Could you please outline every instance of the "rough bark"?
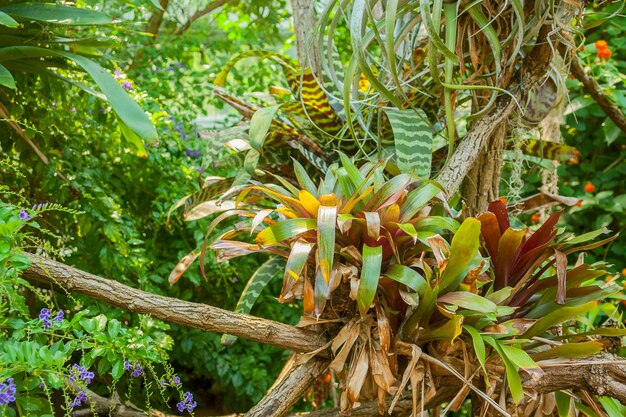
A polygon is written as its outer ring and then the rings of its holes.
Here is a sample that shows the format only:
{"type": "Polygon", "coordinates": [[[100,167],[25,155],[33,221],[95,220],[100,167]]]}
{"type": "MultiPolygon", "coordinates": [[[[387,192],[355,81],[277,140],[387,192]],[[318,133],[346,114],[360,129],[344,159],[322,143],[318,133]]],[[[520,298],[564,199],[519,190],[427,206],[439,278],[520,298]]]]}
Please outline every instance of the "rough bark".
{"type": "Polygon", "coordinates": [[[594,78],[591,77],[586,74],[575,53],[572,54],[570,69],[573,75],[582,83],[584,88],[602,109],[605,113],[622,131],[626,133],[626,117],[619,107],[612,102],[603,91],[594,78]]]}
{"type": "Polygon", "coordinates": [[[180,35],[184,33],[195,21],[228,3],[235,0],[216,0],[208,4],[206,7],[205,7],[196,11],[189,19],[174,31],[174,35],[180,35]]]}
{"type": "Polygon", "coordinates": [[[32,264],[24,273],[24,278],[32,282],[61,286],[67,292],[77,292],[135,313],[147,314],[164,321],[213,332],[225,333],[255,341],[301,352],[310,352],[323,346],[325,341],[322,335],[281,323],[244,314],[240,314],[203,304],[189,302],[153,294],[130,287],[113,280],[105,279],[46,258],[29,253],[32,264]]]}
{"type": "Polygon", "coordinates": [[[463,182],[462,193],[471,215],[476,215],[486,211],[489,202],[493,201],[499,197],[499,186],[501,174],[504,143],[504,139],[507,131],[507,122],[502,122],[488,139],[486,148],[479,156],[463,182]]]}
{"type": "Polygon", "coordinates": [[[626,406],[626,359],[609,353],[602,353],[594,356],[570,360],[561,360],[550,363],[539,363],[544,373],[537,379],[530,378],[524,382],[524,387],[534,390],[539,393],[546,393],[569,389],[580,389],[595,395],[608,396],[618,400],[626,406]]]}
{"type": "Polygon", "coordinates": [[[296,42],[297,55],[300,65],[304,68],[310,67],[315,74],[321,74],[321,53],[317,44],[313,39],[315,31],[315,25],[314,2],[310,0],[292,0],[293,17],[296,42]]]}
{"type": "Polygon", "coordinates": [[[259,403],[256,404],[244,417],[282,417],[286,415],[294,404],[299,400],[306,391],[328,368],[329,361],[325,359],[313,357],[303,363],[299,363],[297,356],[290,369],[272,388],[259,403]]]}

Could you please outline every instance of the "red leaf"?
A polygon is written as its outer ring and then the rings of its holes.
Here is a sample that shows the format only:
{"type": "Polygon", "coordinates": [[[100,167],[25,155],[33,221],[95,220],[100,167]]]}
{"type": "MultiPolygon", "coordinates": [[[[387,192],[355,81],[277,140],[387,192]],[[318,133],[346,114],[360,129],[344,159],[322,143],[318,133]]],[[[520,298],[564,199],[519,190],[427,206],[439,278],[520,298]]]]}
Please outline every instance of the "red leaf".
{"type": "Polygon", "coordinates": [[[505,204],[500,200],[496,200],[488,204],[488,211],[493,213],[496,217],[499,225],[501,234],[503,234],[510,226],[508,214],[505,204]]]}

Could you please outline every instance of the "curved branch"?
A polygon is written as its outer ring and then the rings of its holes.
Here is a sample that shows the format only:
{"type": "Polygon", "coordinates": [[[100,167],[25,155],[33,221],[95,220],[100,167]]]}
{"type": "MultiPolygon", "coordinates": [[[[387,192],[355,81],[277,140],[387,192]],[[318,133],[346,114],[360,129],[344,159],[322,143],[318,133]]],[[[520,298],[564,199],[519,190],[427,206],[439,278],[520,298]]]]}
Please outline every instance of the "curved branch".
{"type": "Polygon", "coordinates": [[[195,21],[206,15],[210,13],[214,10],[232,1],[233,0],[215,0],[202,9],[196,11],[185,23],[175,30],[174,35],[180,35],[186,31],[195,21]]]}
{"type": "Polygon", "coordinates": [[[594,100],[601,108],[608,117],[624,132],[626,132],[626,117],[619,107],[610,100],[598,84],[593,77],[588,76],[581,65],[575,53],[572,53],[571,65],[570,69],[572,74],[583,84],[585,91],[589,93],[594,100]]]}
{"type": "Polygon", "coordinates": [[[244,314],[240,314],[208,305],[184,301],[177,299],[153,294],[130,287],[113,280],[105,279],[52,260],[33,254],[27,254],[33,263],[23,274],[24,278],[32,282],[58,285],[68,291],[74,291],[108,303],[134,313],[147,314],[161,320],[207,331],[225,333],[282,348],[302,352],[309,352],[318,349],[324,345],[325,341],[321,335],[285,324],[244,314]]]}

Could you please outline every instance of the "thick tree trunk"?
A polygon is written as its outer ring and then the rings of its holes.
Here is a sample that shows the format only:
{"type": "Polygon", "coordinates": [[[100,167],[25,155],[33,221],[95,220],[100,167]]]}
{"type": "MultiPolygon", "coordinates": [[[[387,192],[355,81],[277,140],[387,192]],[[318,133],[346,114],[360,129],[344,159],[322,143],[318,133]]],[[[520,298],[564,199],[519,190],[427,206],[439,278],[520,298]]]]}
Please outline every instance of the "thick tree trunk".
{"type": "Polygon", "coordinates": [[[499,185],[501,176],[504,141],[507,130],[507,122],[503,120],[488,139],[485,149],[478,157],[475,164],[468,173],[463,183],[462,190],[463,199],[468,206],[470,215],[478,215],[486,210],[489,202],[493,201],[499,197],[499,185]]]}

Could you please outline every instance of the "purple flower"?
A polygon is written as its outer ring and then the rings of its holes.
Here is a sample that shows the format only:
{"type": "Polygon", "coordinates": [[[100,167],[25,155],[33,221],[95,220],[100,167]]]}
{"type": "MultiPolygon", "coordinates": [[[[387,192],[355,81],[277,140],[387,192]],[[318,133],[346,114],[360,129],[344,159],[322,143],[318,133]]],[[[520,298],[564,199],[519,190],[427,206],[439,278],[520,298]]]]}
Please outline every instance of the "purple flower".
{"type": "Polygon", "coordinates": [[[129,361],[125,361],[124,364],[124,369],[126,370],[130,370],[132,366],[130,362],[129,361]]]}
{"type": "Polygon", "coordinates": [[[16,387],[14,383],[14,378],[8,378],[4,383],[0,384],[0,405],[5,405],[15,401],[16,387]]]}
{"type": "Polygon", "coordinates": [[[87,114],[92,114],[93,110],[92,109],[88,109],[87,112],[87,114]]]}
{"type": "Polygon", "coordinates": [[[44,329],[44,330],[48,330],[51,326],[52,324],[50,320],[50,310],[46,308],[42,308],[39,315],[39,319],[43,321],[44,329]]]}
{"type": "Polygon", "coordinates": [[[64,313],[63,311],[59,311],[56,316],[53,320],[58,322],[62,322],[64,318],[64,313]]]}
{"type": "Polygon", "coordinates": [[[54,102],[52,103],[52,107],[56,109],[57,108],[57,104],[58,103],[54,102]]]}
{"type": "Polygon", "coordinates": [[[99,114],[104,114],[106,110],[104,108],[100,108],[99,110],[99,114]]]}
{"type": "Polygon", "coordinates": [[[125,90],[130,91],[132,88],[132,83],[129,81],[123,81],[121,85],[125,90]]]}
{"type": "Polygon", "coordinates": [[[181,381],[179,377],[177,376],[176,376],[171,379],[171,383],[172,385],[176,385],[180,384],[181,381]]]}
{"type": "Polygon", "coordinates": [[[160,385],[163,386],[167,386],[167,382],[164,380],[160,380],[160,385]]]}
{"type": "Polygon", "coordinates": [[[70,371],[70,379],[69,377],[70,382],[75,382],[79,379],[84,380],[87,385],[91,383],[95,375],[93,372],[87,371],[84,366],[80,366],[75,363],[70,371]]]}
{"type": "Polygon", "coordinates": [[[138,364],[136,364],[134,370],[132,374],[133,377],[138,377],[142,375],[142,367],[138,364]]]}
{"type": "Polygon", "coordinates": [[[71,109],[72,112],[75,113],[77,112],[75,111],[77,111],[75,106],[72,106],[71,109]]]}
{"type": "Polygon", "coordinates": [[[183,412],[185,409],[189,412],[191,413],[196,408],[197,404],[197,402],[193,401],[193,394],[189,392],[186,392],[183,397],[183,398],[177,405],[179,412],[183,412]]]}
{"type": "Polygon", "coordinates": [[[84,390],[77,395],[77,396],[74,401],[73,401],[68,405],[72,408],[77,407],[81,405],[83,401],[87,402],[88,400],[88,398],[84,390]]]}
{"type": "Polygon", "coordinates": [[[235,283],[239,282],[239,280],[237,276],[234,276],[233,278],[233,282],[235,283]]]}
{"type": "Polygon", "coordinates": [[[31,218],[31,216],[25,210],[21,210],[19,214],[19,218],[22,220],[27,220],[31,218]]]}
{"type": "Polygon", "coordinates": [[[123,75],[122,71],[120,69],[116,69],[114,72],[114,78],[117,80],[119,80],[123,75]]]}

